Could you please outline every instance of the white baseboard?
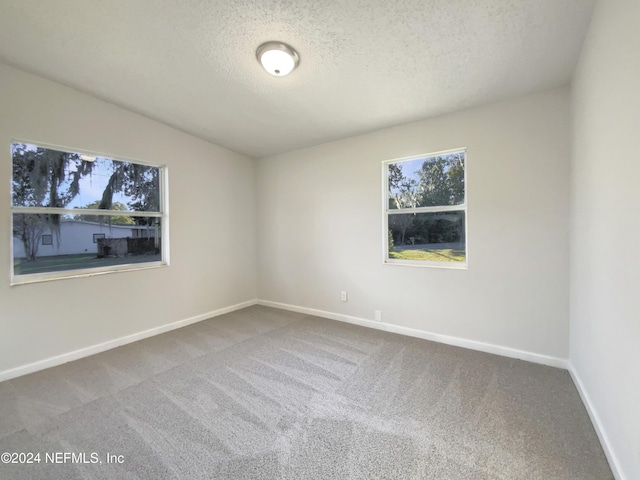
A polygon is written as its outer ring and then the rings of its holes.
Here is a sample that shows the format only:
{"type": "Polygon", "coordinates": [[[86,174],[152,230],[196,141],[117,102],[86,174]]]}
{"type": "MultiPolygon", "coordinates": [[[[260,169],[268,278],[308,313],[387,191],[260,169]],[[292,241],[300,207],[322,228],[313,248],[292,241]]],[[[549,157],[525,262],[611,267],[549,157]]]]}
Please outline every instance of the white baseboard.
{"type": "Polygon", "coordinates": [[[613,474],[616,480],[627,480],[622,472],[619,461],[614,451],[611,446],[609,439],[601,419],[595,408],[585,387],[579,375],[570,361],[568,370],[570,374],[588,413],[613,474]]]}
{"type": "Polygon", "coordinates": [[[307,314],[390,332],[433,341],[446,344],[522,360],[544,365],[565,369],[568,369],[568,360],[559,358],[492,344],[485,343],[453,336],[443,335],[425,331],[351,316],[309,308],[264,300],[256,301],[260,305],[307,314]]]}
{"type": "Polygon", "coordinates": [[[185,319],[119,338],[52,357],[0,372],[0,381],[6,380],[49,368],[92,355],[153,336],[221,315],[245,308],[257,304],[256,300],[249,301],[226,307],[185,319]]]}

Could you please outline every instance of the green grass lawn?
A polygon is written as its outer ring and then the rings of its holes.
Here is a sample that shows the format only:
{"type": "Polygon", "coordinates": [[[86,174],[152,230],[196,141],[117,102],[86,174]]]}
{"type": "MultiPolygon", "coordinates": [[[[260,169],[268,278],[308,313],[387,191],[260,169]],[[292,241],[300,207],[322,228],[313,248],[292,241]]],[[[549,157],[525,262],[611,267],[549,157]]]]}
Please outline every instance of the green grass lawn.
{"type": "Polygon", "coordinates": [[[28,261],[23,258],[18,258],[14,259],[14,273],[17,275],[29,274],[92,268],[117,265],[142,263],[160,261],[162,256],[158,255],[133,255],[121,257],[117,257],[97,258],[96,254],[76,254],[74,255],[66,255],[43,257],[39,257],[34,261],[28,261]]]}
{"type": "Polygon", "coordinates": [[[429,261],[466,262],[465,250],[461,250],[448,248],[449,249],[409,249],[389,252],[389,258],[394,259],[429,261]]]}

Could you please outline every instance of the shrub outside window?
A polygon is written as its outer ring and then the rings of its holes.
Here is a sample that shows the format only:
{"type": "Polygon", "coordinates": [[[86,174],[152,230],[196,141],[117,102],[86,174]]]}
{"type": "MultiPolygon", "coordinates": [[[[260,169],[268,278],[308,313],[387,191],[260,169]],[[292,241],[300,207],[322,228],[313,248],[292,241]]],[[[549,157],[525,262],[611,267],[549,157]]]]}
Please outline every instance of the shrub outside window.
{"type": "Polygon", "coordinates": [[[11,283],[18,284],[168,265],[168,232],[166,200],[166,167],[126,160],[22,142],[12,142],[12,261],[11,283]],[[39,239],[51,240],[46,244],[39,239]],[[43,243],[48,248],[40,248],[43,243]]]}
{"type": "Polygon", "coordinates": [[[452,150],[383,162],[383,226],[384,262],[388,264],[397,264],[454,268],[467,268],[466,209],[466,153],[464,149],[452,150]]]}

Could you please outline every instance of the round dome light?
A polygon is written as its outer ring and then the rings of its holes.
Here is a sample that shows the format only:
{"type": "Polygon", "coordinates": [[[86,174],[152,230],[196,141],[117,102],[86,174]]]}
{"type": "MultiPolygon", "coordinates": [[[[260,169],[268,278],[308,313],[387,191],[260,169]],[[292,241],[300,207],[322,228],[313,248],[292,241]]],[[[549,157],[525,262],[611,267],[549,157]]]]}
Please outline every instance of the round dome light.
{"type": "Polygon", "coordinates": [[[270,41],[259,46],[255,54],[258,60],[269,74],[276,76],[284,76],[288,74],[298,66],[299,62],[299,55],[293,48],[286,44],[281,42],[270,41]]]}

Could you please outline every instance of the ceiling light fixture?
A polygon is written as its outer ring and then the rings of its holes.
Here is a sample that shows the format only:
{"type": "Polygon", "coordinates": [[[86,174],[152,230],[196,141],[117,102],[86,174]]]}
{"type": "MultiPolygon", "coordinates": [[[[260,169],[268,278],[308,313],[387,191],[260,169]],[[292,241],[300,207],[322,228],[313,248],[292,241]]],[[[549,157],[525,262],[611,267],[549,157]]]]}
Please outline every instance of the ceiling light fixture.
{"type": "Polygon", "coordinates": [[[282,42],[274,41],[269,41],[259,46],[256,52],[256,56],[258,60],[269,74],[276,76],[284,76],[288,74],[298,66],[300,59],[298,53],[290,46],[282,42]]]}

